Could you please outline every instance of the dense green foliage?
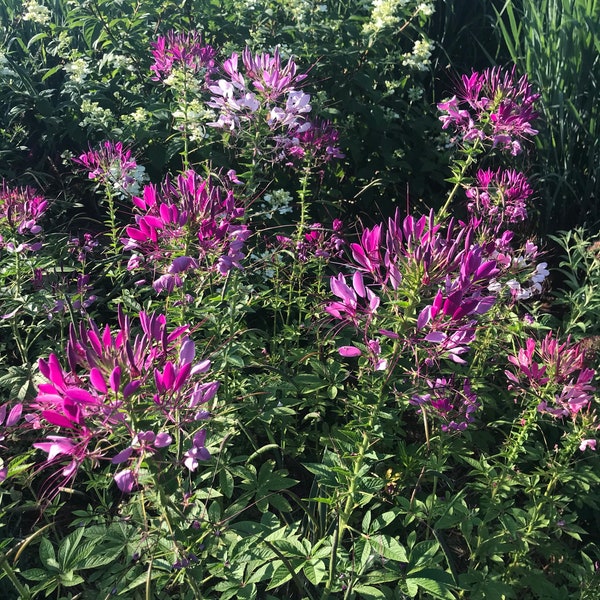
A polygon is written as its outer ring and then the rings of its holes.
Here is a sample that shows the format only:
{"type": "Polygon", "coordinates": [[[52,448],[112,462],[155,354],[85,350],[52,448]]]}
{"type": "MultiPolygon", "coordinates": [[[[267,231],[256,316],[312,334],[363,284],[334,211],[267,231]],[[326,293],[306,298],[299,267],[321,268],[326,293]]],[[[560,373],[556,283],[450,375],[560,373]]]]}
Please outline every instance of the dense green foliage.
{"type": "Polygon", "coordinates": [[[595,86],[597,8],[595,2],[471,2],[258,0],[157,1],[145,0],[0,0],[0,413],[0,594],[3,598],[260,599],[353,599],[594,600],[600,587],[600,461],[596,452],[600,298],[600,242],[594,229],[596,172],[595,89],[575,80],[573,64],[586,65],[595,86]],[[561,85],[573,92],[554,120],[561,85]],[[548,243],[538,235],[560,214],[548,243]],[[575,22],[577,35],[566,41],[565,22],[575,22]],[[517,67],[491,68],[511,56],[517,67]]]}

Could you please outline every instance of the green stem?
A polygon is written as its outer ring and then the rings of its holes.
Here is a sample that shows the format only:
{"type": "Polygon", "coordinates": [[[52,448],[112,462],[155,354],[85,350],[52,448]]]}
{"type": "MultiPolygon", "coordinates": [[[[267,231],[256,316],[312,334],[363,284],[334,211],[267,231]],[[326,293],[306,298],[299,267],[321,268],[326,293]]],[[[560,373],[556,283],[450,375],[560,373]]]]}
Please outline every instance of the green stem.
{"type": "Polygon", "coordinates": [[[111,192],[108,182],[105,188],[107,200],[108,216],[108,222],[105,224],[109,227],[110,245],[113,256],[117,256],[119,253],[119,234],[117,230],[115,200],[112,191],[111,192]]]}
{"type": "MultiPolygon", "coordinates": [[[[301,187],[298,193],[300,201],[300,218],[296,230],[294,238],[294,248],[298,249],[303,237],[309,212],[309,193],[308,189],[309,177],[311,170],[309,164],[304,169],[301,181],[301,187]]],[[[285,324],[290,326],[291,310],[295,298],[301,297],[303,275],[305,270],[304,263],[297,259],[293,263],[292,275],[288,290],[288,301],[285,324]]],[[[298,314],[298,323],[302,323],[302,314],[298,314]]]]}
{"type": "Polygon", "coordinates": [[[0,553],[0,567],[4,572],[15,588],[19,594],[20,600],[29,600],[31,596],[28,590],[21,584],[16,575],[14,571],[8,562],[4,553],[0,553]]]}
{"type": "Polygon", "coordinates": [[[336,531],[334,537],[329,567],[328,579],[320,600],[326,600],[330,594],[336,574],[337,549],[343,541],[344,535],[348,527],[350,519],[357,505],[356,500],[356,493],[361,471],[363,467],[366,454],[372,442],[370,435],[383,405],[385,396],[384,392],[385,384],[385,380],[382,384],[376,405],[372,409],[368,420],[365,426],[360,444],[354,459],[354,466],[343,509],[339,514],[336,531]]]}
{"type": "Polygon", "coordinates": [[[305,228],[308,215],[308,199],[309,195],[308,190],[309,177],[311,169],[309,165],[307,165],[304,170],[301,180],[301,187],[298,192],[300,201],[300,220],[296,232],[296,243],[300,242],[304,233],[305,228]]]}
{"type": "Polygon", "coordinates": [[[188,74],[187,69],[184,73],[183,105],[183,112],[184,116],[183,123],[183,137],[184,147],[182,155],[183,168],[184,172],[188,170],[189,166],[189,143],[188,136],[189,138],[188,116],[188,80],[187,78],[188,74]]]}
{"type": "Polygon", "coordinates": [[[479,152],[479,140],[476,140],[473,146],[465,150],[466,158],[462,163],[462,165],[458,173],[453,178],[455,182],[453,187],[448,196],[445,203],[437,213],[438,219],[443,219],[447,217],[451,203],[463,183],[468,169],[474,163],[479,152]]]}

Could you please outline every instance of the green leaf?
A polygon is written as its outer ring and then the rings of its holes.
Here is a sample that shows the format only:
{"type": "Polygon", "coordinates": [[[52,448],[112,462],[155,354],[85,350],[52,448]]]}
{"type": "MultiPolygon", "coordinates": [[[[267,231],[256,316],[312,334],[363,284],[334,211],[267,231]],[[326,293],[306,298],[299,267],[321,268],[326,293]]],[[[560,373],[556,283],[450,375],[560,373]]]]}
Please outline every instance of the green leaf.
{"type": "Polygon", "coordinates": [[[406,581],[407,586],[414,590],[415,585],[425,590],[437,598],[441,598],[445,600],[454,600],[455,597],[451,590],[454,589],[453,580],[450,574],[439,569],[424,569],[407,576],[406,581]]]}
{"type": "Polygon", "coordinates": [[[244,362],[243,358],[237,355],[228,355],[226,358],[226,363],[235,367],[239,368],[243,368],[244,366],[244,362]]]}
{"type": "Polygon", "coordinates": [[[39,549],[39,554],[41,562],[47,567],[51,560],[53,564],[57,566],[56,560],[56,556],[54,548],[52,544],[48,539],[44,537],[41,541],[39,549]]]}
{"type": "Polygon", "coordinates": [[[364,585],[354,586],[353,590],[361,599],[370,600],[385,600],[388,596],[380,589],[376,588],[372,586],[364,585]]]}
{"type": "Polygon", "coordinates": [[[305,558],[307,553],[302,544],[297,540],[293,538],[286,539],[279,539],[271,541],[270,544],[278,550],[284,557],[294,557],[305,558]]]}
{"type": "Polygon", "coordinates": [[[26,570],[20,573],[21,576],[28,580],[35,581],[47,581],[49,578],[49,574],[47,570],[39,568],[34,568],[26,570]]]}
{"type": "Polygon", "coordinates": [[[400,511],[396,510],[390,510],[378,516],[374,519],[367,530],[371,534],[379,531],[390,525],[401,513],[400,511]]]}
{"type": "Polygon", "coordinates": [[[439,549],[439,543],[435,540],[425,540],[417,544],[411,549],[410,558],[410,566],[408,572],[409,573],[413,572],[421,566],[426,564],[430,564],[434,560],[435,556],[439,549]]]}
{"type": "Polygon", "coordinates": [[[76,574],[72,571],[67,571],[66,573],[61,573],[59,577],[61,584],[66,587],[72,587],[80,584],[84,582],[84,579],[80,576],[76,574]]]}
{"type": "MultiPolygon", "coordinates": [[[[278,564],[267,588],[267,590],[275,589],[292,578],[293,573],[291,573],[286,565],[281,561],[277,561],[278,564]]],[[[290,560],[291,565],[294,572],[298,570],[303,561],[296,559],[294,560],[290,560]]]]}
{"type": "Polygon", "coordinates": [[[327,575],[328,571],[326,566],[324,562],[320,560],[316,561],[311,561],[304,566],[303,570],[304,574],[311,584],[318,586],[321,582],[327,575]]]}
{"type": "Polygon", "coordinates": [[[378,534],[373,536],[369,537],[369,542],[375,552],[386,558],[400,562],[408,563],[408,557],[405,549],[396,539],[388,535],[378,534]]]}

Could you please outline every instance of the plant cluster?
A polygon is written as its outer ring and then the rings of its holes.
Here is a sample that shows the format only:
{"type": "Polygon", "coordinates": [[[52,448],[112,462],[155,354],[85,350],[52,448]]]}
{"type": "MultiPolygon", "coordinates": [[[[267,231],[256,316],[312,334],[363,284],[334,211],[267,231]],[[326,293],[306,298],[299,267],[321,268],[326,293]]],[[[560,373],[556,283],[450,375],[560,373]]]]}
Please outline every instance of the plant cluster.
{"type": "MultiPolygon", "coordinates": [[[[57,56],[39,85],[60,74],[70,100],[54,114],[71,114],[67,129],[96,135],[64,156],[61,194],[6,179],[0,189],[0,366],[0,589],[7,598],[299,598],[317,599],[492,598],[592,598],[600,580],[599,522],[593,520],[599,483],[593,314],[597,247],[581,232],[557,238],[567,255],[562,265],[571,291],[556,292],[554,309],[578,298],[572,313],[546,314],[551,291],[548,264],[529,224],[535,192],[520,163],[539,127],[540,95],[514,68],[476,71],[462,77],[453,97],[438,104],[440,129],[451,133],[452,173],[445,196],[395,210],[382,222],[351,220],[327,185],[355,160],[349,130],[338,129],[337,115],[357,118],[351,105],[332,111],[321,101],[318,76],[334,68],[307,64],[281,46],[256,48],[191,27],[187,3],[180,23],[149,36],[148,20],[169,6],[168,1],[146,14],[138,2],[120,22],[103,23],[104,5],[93,0],[66,11],[65,35],[75,35],[74,17],[89,50],[75,52],[57,38],[22,67],[33,71],[57,56]],[[85,92],[95,51],[115,52],[119,33],[146,44],[99,66],[114,65],[123,110],[117,120],[87,94],[106,94],[116,82],[85,92]],[[82,192],[95,219],[67,219],[64,208],[82,192]],[[576,331],[565,338],[560,323],[576,331]],[[112,60],[131,66],[129,75],[112,60]],[[90,112],[80,121],[84,100],[90,112]]],[[[412,26],[431,15],[431,3],[376,1],[360,9],[355,23],[340,28],[346,4],[246,1],[246,10],[282,10],[307,36],[320,13],[339,11],[339,18],[326,17],[317,32],[345,36],[358,25],[368,53],[388,43],[381,32],[412,26]]],[[[401,60],[407,78],[388,87],[402,90],[431,57],[424,37],[401,60]]],[[[18,17],[27,28],[57,17],[43,4],[28,2],[18,17]]],[[[15,83],[14,107],[26,78],[10,60],[3,80],[15,83]]],[[[280,36],[261,20],[249,37],[280,36]]]]}

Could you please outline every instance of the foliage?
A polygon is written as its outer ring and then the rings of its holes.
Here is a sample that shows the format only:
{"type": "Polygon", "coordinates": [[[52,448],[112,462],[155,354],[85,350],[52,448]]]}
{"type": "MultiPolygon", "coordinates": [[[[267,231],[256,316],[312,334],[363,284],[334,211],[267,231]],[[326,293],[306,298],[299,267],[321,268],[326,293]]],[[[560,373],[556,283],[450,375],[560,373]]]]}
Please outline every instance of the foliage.
{"type": "Polygon", "coordinates": [[[600,80],[599,50],[600,46],[600,4],[593,0],[546,0],[539,2],[525,0],[521,2],[506,1],[498,13],[497,25],[514,63],[518,65],[520,70],[528,73],[531,80],[541,92],[543,101],[544,123],[539,137],[537,173],[541,198],[540,215],[541,226],[544,231],[554,231],[558,224],[563,228],[570,228],[585,221],[592,224],[600,218],[596,201],[599,191],[599,144],[597,91],[600,80]]]}
{"type": "Polygon", "coordinates": [[[417,131],[432,131],[431,115],[417,95],[420,67],[428,67],[430,49],[423,30],[432,9],[429,3],[185,2],[177,12],[171,3],[86,2],[3,4],[6,67],[0,76],[9,107],[3,141],[7,167],[0,193],[0,392],[0,589],[6,598],[366,598],[592,598],[598,583],[598,465],[595,362],[587,336],[595,336],[597,241],[580,229],[557,238],[566,255],[560,267],[569,290],[554,293],[563,326],[576,334],[566,339],[539,299],[550,298],[548,265],[529,224],[535,187],[523,173],[538,126],[539,92],[517,69],[489,69],[464,75],[450,97],[438,104],[440,128],[416,142],[406,134],[417,119],[417,131]],[[399,171],[421,188],[430,168],[401,160],[404,143],[432,154],[442,138],[451,157],[449,188],[380,222],[370,208],[367,223],[347,218],[368,205],[346,207],[346,189],[362,201],[394,192],[392,205],[405,194],[394,181],[399,171]],[[388,111],[406,107],[407,129],[388,111]],[[13,147],[17,133],[27,151],[13,147]],[[47,113],[35,112],[43,97],[47,113]]]}
{"type": "Polygon", "coordinates": [[[600,265],[599,243],[598,234],[592,236],[585,228],[581,227],[570,231],[561,232],[556,236],[550,236],[553,241],[558,244],[558,250],[561,254],[558,271],[562,286],[554,291],[555,299],[553,303],[557,310],[561,329],[577,339],[587,339],[592,351],[595,346],[595,339],[600,334],[598,317],[600,308],[598,292],[599,287],[600,265]]]}

